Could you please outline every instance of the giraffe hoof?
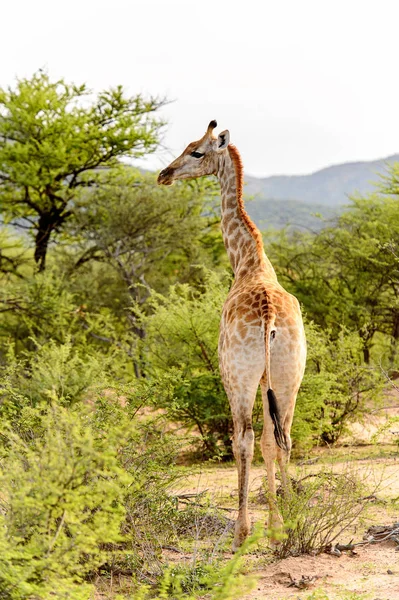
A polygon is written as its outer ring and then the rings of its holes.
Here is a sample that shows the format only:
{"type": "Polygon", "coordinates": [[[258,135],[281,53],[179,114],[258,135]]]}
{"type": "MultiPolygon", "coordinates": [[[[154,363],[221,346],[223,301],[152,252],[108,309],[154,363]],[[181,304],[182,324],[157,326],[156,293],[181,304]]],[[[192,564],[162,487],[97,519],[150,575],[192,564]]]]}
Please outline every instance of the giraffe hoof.
{"type": "Polygon", "coordinates": [[[243,537],[241,537],[237,539],[235,538],[234,538],[232,546],[232,552],[235,553],[238,551],[244,542],[247,536],[243,537]]]}
{"type": "Polygon", "coordinates": [[[284,523],[282,518],[279,514],[275,514],[270,517],[268,524],[268,528],[267,533],[269,540],[270,547],[274,550],[278,548],[282,542],[284,529],[284,523]]]}
{"type": "Polygon", "coordinates": [[[232,551],[233,553],[237,552],[242,545],[245,540],[247,536],[239,536],[235,535],[232,545],[232,551]]]}
{"type": "Polygon", "coordinates": [[[237,544],[235,540],[234,540],[232,544],[232,548],[231,549],[233,554],[235,554],[238,550],[240,546],[241,545],[237,544]]]}
{"type": "Polygon", "coordinates": [[[279,549],[281,542],[282,541],[274,538],[270,538],[269,542],[269,546],[272,551],[276,551],[279,549]]]}

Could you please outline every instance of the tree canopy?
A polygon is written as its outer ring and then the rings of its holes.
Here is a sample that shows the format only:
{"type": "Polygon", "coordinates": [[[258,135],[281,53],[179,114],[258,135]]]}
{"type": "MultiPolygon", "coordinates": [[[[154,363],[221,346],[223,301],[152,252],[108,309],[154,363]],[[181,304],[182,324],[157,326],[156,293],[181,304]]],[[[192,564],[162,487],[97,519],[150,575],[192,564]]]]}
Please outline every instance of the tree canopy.
{"type": "Polygon", "coordinates": [[[27,229],[35,238],[34,257],[40,271],[44,270],[49,241],[62,231],[65,223],[73,215],[76,199],[81,190],[96,183],[99,169],[116,167],[122,159],[139,157],[156,149],[163,122],[153,114],[163,105],[164,100],[155,98],[146,99],[139,95],[128,97],[121,86],[101,92],[95,97],[85,85],[78,86],[66,83],[63,79],[53,82],[45,72],[40,71],[31,78],[18,80],[15,88],[0,89],[0,209],[4,221],[27,229]]]}

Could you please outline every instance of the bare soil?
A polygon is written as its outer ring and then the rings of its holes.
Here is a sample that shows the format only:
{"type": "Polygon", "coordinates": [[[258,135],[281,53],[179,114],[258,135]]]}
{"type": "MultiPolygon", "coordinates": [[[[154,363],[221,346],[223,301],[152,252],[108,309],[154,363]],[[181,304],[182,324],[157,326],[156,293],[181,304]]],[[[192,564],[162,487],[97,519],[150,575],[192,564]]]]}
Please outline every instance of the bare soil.
{"type": "MultiPolygon", "coordinates": [[[[287,558],[258,571],[258,583],[253,592],[245,596],[245,600],[284,599],[312,598],[312,593],[317,597],[316,591],[323,591],[327,596],[329,600],[366,598],[384,600],[399,600],[399,553],[395,551],[393,543],[366,546],[358,548],[356,556],[350,556],[346,553],[339,557],[323,554],[316,556],[305,556],[287,558]],[[313,582],[305,589],[300,589],[289,587],[293,580],[299,583],[303,577],[313,582]]],[[[321,593],[319,597],[324,599],[321,593]]]]}
{"type": "MultiPolygon", "coordinates": [[[[288,599],[319,600],[399,600],[399,555],[393,542],[355,547],[356,555],[344,551],[340,557],[324,554],[315,556],[305,555],[278,560],[272,560],[270,552],[255,552],[248,557],[246,564],[247,572],[258,577],[257,586],[242,600],[284,600],[288,599]],[[303,589],[292,586],[293,581],[299,582],[303,577],[311,582],[303,589]]],[[[349,462],[359,475],[367,478],[371,490],[376,489],[377,502],[368,509],[367,520],[355,523],[338,541],[342,544],[361,542],[367,528],[372,525],[390,525],[395,521],[399,521],[392,500],[399,497],[399,454],[394,453],[394,446],[385,448],[391,455],[372,457],[377,449],[372,446],[357,448],[340,448],[333,452],[317,453],[320,462],[302,466],[291,465],[291,475],[295,477],[324,468],[334,460],[333,468],[338,472],[347,467],[349,462]]],[[[219,466],[205,469],[197,475],[191,477],[179,492],[185,494],[206,492],[214,504],[230,510],[236,505],[237,496],[236,467],[219,466]]],[[[263,465],[255,465],[251,470],[250,491],[250,510],[253,523],[267,520],[267,508],[264,502],[263,482],[265,471],[263,465]]],[[[234,519],[236,514],[232,510],[227,513],[234,519]]]]}
{"type": "MultiPolygon", "coordinates": [[[[257,577],[257,584],[251,593],[244,596],[241,600],[367,600],[399,600],[399,553],[394,542],[357,546],[354,554],[344,551],[340,557],[327,554],[305,555],[278,560],[272,558],[271,553],[266,550],[255,551],[246,558],[246,569],[248,573],[257,577]]],[[[340,473],[350,465],[363,480],[371,492],[375,492],[376,500],[368,509],[366,521],[359,519],[338,541],[342,544],[361,542],[367,528],[372,525],[390,525],[399,520],[399,450],[393,443],[396,433],[387,431],[380,444],[371,443],[373,435],[388,417],[399,414],[397,394],[393,394],[389,400],[391,408],[371,414],[366,424],[356,424],[340,446],[333,449],[316,449],[307,460],[294,462],[290,467],[290,475],[297,479],[306,474],[329,468],[340,473]]],[[[205,492],[212,503],[224,508],[229,516],[234,519],[237,500],[237,479],[235,466],[206,466],[195,475],[188,478],[177,492],[187,494],[205,492]]],[[[262,463],[252,467],[250,482],[250,510],[253,523],[266,521],[267,515],[264,494],[265,469],[262,463]]]]}

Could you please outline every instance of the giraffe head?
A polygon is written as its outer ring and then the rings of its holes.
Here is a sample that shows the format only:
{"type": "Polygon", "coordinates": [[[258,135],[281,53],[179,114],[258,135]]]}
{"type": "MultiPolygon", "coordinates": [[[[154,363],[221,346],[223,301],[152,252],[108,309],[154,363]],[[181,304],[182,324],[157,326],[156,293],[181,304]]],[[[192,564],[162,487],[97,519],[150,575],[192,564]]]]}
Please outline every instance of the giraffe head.
{"type": "Polygon", "coordinates": [[[219,154],[227,148],[230,138],[228,130],[221,132],[217,138],[213,135],[213,131],[217,126],[217,122],[214,120],[210,122],[205,134],[200,140],[190,143],[180,156],[173,161],[170,165],[161,171],[158,177],[158,184],[171,185],[175,180],[182,179],[190,179],[218,173],[219,154]]]}

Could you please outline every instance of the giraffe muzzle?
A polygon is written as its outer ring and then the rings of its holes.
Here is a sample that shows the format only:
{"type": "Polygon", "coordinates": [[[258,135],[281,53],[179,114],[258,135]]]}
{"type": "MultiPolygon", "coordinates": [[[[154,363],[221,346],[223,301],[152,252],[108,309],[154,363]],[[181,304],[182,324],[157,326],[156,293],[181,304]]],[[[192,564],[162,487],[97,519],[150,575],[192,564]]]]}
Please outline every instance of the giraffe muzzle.
{"type": "Polygon", "coordinates": [[[168,167],[164,169],[159,173],[157,181],[158,185],[172,185],[173,181],[173,177],[174,171],[175,170],[168,167]]]}

